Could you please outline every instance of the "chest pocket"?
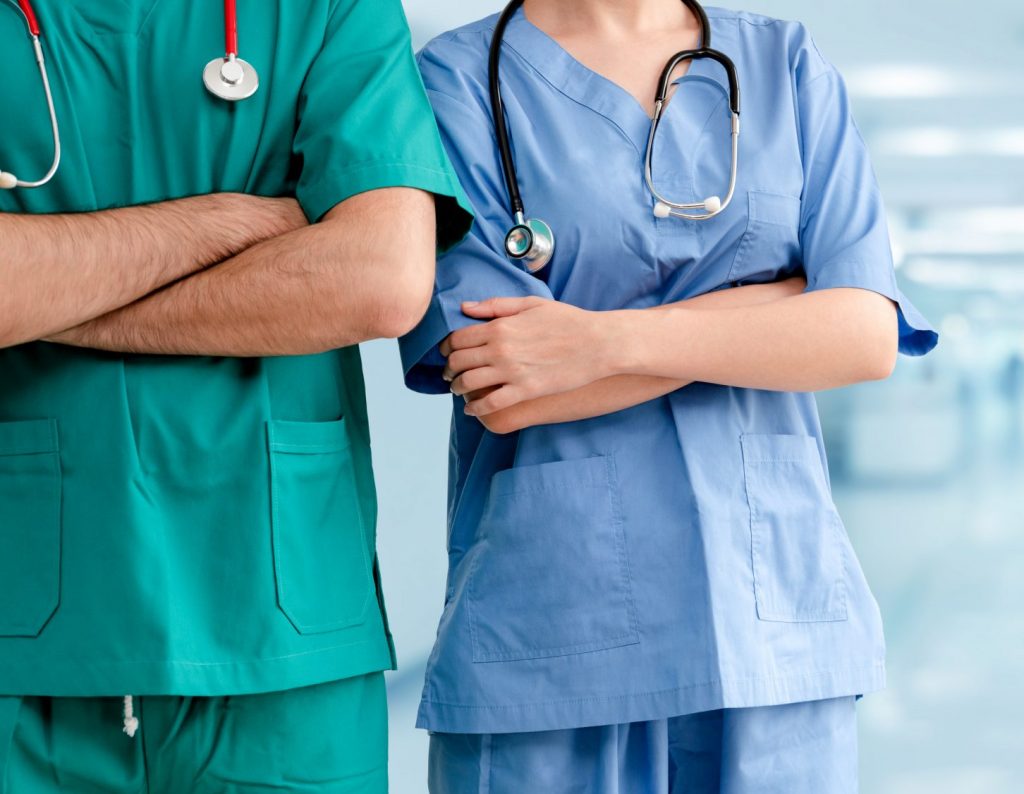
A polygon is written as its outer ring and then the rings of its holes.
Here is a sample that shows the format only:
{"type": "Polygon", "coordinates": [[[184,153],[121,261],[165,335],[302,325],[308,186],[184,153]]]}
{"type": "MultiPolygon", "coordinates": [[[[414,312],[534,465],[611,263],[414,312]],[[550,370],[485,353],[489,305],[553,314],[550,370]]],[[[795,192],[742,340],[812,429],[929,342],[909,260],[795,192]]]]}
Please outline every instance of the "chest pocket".
{"type": "Polygon", "coordinates": [[[798,197],[752,190],[748,194],[748,221],[726,280],[730,282],[743,281],[764,281],[776,279],[781,271],[791,270],[800,260],[799,231],[801,202],[798,197]]]}

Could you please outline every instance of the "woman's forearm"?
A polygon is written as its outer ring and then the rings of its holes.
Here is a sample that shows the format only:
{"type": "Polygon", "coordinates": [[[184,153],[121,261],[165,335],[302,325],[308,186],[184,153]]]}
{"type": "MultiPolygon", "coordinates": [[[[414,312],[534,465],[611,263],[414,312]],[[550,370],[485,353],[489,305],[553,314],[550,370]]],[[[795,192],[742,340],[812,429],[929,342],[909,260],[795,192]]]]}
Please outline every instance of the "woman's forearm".
{"type": "Polygon", "coordinates": [[[661,312],[626,311],[610,313],[602,319],[616,326],[606,352],[610,373],[675,378],[749,388],[785,391],[818,391],[889,376],[897,355],[897,313],[891,300],[874,292],[857,289],[829,289],[799,295],[764,304],[696,312],[682,304],[661,312]]]}
{"type": "MultiPolygon", "coordinates": [[[[686,386],[691,380],[632,374],[622,374],[608,377],[574,390],[525,401],[481,418],[488,429],[499,434],[514,432],[528,427],[574,421],[606,415],[656,399],[686,386]]],[[[705,294],[681,302],[655,307],[649,311],[661,311],[684,306],[691,311],[707,311],[756,305],[779,300],[802,293],[806,286],[804,278],[793,278],[781,282],[732,288],[705,294]]]]}

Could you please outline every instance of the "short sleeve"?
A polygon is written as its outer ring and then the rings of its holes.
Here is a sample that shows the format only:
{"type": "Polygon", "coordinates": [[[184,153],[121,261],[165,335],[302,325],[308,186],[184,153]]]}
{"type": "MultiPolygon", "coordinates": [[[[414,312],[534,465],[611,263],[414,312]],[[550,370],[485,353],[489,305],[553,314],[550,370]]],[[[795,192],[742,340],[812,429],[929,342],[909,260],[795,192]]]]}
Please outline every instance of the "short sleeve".
{"type": "Polygon", "coordinates": [[[465,235],[470,222],[469,206],[445,154],[413,54],[408,26],[399,0],[338,0],[328,18],[323,45],[305,77],[299,104],[299,114],[293,149],[301,167],[295,194],[310,220],[316,221],[337,204],[354,195],[376,189],[401,186],[421,189],[436,194],[438,211],[438,241],[443,250],[465,235]]]}
{"type": "Polygon", "coordinates": [[[798,68],[795,76],[804,176],[801,222],[801,245],[809,290],[845,287],[862,288],[882,294],[895,302],[899,311],[899,350],[906,355],[923,355],[935,347],[939,336],[929,323],[907,299],[897,285],[884,206],[865,144],[852,117],[847,89],[840,74],[813,49],[808,58],[819,65],[818,69],[798,68]]]}
{"type": "Polygon", "coordinates": [[[534,296],[553,299],[546,283],[512,262],[504,255],[503,240],[510,221],[490,117],[482,106],[471,107],[445,94],[428,89],[428,94],[439,124],[442,139],[468,195],[476,218],[466,239],[438,258],[434,294],[424,319],[413,331],[399,341],[408,388],[427,393],[445,393],[450,388],[441,376],[445,362],[438,349],[439,343],[452,332],[479,321],[463,315],[461,302],[500,297],[523,297],[534,296]]]}

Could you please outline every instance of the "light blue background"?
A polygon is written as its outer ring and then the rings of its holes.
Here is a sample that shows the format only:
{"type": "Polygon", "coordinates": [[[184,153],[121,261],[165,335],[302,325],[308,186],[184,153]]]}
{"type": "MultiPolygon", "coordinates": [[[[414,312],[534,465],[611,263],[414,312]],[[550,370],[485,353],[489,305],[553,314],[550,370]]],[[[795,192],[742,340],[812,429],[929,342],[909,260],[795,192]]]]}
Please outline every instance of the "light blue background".
{"type": "MultiPolygon", "coordinates": [[[[979,0],[963,5],[947,0],[864,1],[848,4],[790,0],[717,3],[806,22],[824,53],[845,73],[888,205],[904,291],[944,332],[939,350],[922,361],[903,359],[892,380],[820,396],[836,497],[886,620],[890,682],[889,690],[861,702],[862,790],[867,794],[1003,794],[1024,790],[1024,343],[1024,22],[1024,5],[1010,0],[979,0]]],[[[425,793],[426,735],[412,728],[425,661],[443,600],[447,430],[450,400],[417,396],[403,389],[396,344],[381,341],[364,346],[381,513],[379,541],[391,620],[403,669],[390,677],[393,792],[425,793]]],[[[417,47],[437,33],[497,10],[501,3],[446,0],[404,0],[417,47]]]]}

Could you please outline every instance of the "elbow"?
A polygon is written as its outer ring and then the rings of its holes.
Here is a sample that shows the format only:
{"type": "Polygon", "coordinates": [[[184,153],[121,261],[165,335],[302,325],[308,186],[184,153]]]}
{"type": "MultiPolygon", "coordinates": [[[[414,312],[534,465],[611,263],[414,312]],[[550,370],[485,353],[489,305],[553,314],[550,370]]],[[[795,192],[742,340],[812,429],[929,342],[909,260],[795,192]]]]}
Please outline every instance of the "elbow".
{"type": "Polygon", "coordinates": [[[893,373],[895,369],[897,358],[896,348],[894,344],[891,350],[886,350],[880,351],[868,359],[865,364],[861,379],[863,381],[882,381],[888,379],[893,373]]]}
{"type": "Polygon", "coordinates": [[[894,313],[892,323],[880,323],[875,334],[865,334],[865,349],[862,361],[861,381],[880,381],[888,379],[894,372],[898,357],[899,337],[894,313]]]}
{"type": "Polygon", "coordinates": [[[398,296],[391,296],[380,309],[374,325],[373,332],[376,338],[396,339],[409,333],[417,326],[424,316],[428,308],[430,297],[430,291],[424,291],[416,293],[398,296]]]}
{"type": "Polygon", "coordinates": [[[420,262],[397,269],[394,279],[383,289],[378,301],[376,314],[371,331],[376,338],[398,338],[411,332],[420,322],[426,314],[432,296],[434,276],[433,253],[428,264],[420,262]]]}
{"type": "Polygon", "coordinates": [[[507,410],[480,417],[480,421],[489,432],[498,435],[507,435],[522,430],[525,426],[513,412],[507,410]]]}
{"type": "Polygon", "coordinates": [[[26,334],[27,329],[20,327],[15,315],[14,307],[10,305],[8,301],[0,301],[0,349],[4,349],[21,344],[30,340],[26,334]]]}

